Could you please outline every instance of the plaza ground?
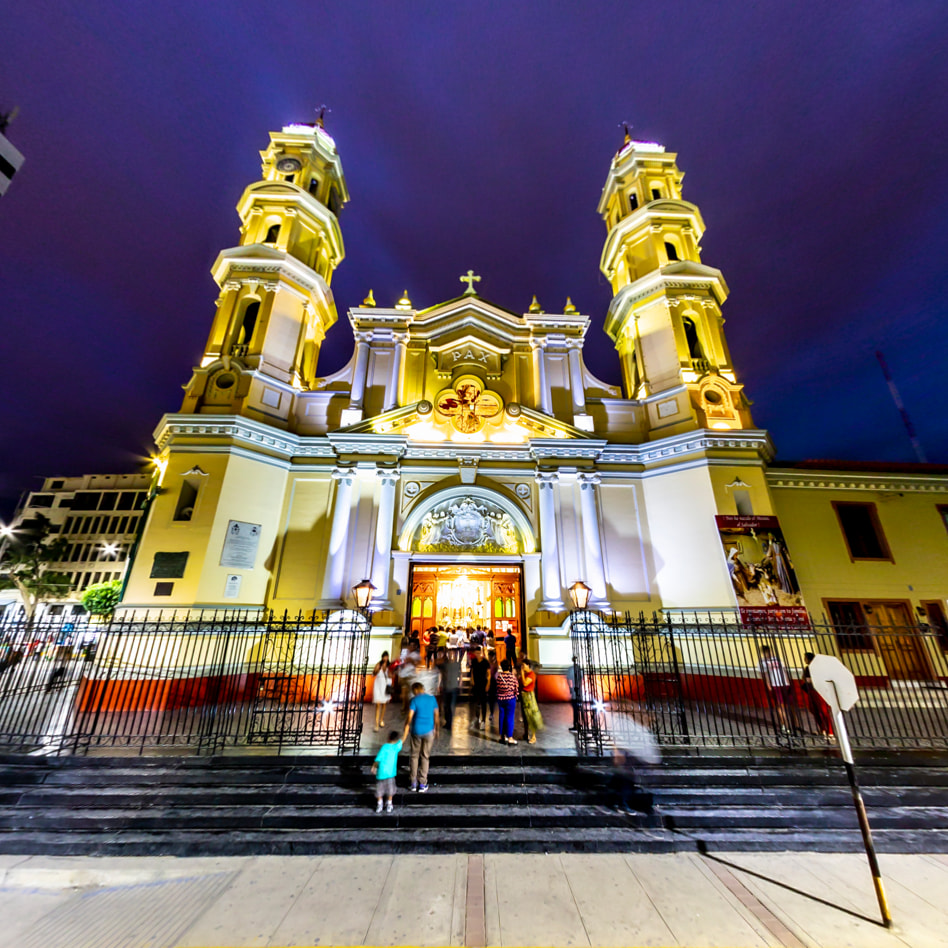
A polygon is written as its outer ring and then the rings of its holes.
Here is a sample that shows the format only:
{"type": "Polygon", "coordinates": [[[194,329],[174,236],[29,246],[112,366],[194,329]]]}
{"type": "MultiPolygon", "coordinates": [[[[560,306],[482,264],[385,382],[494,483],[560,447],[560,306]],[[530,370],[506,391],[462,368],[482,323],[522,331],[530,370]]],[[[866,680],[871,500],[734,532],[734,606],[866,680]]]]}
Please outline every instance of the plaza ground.
{"type": "Polygon", "coordinates": [[[235,858],[57,858],[0,856],[0,947],[21,948],[220,948],[227,946],[395,945],[626,946],[734,946],[738,948],[794,946],[925,948],[948,945],[948,857],[941,855],[883,855],[880,859],[896,927],[882,928],[867,866],[862,855],[786,854],[727,854],[719,857],[683,853],[666,855],[613,854],[267,857],[235,858]]]}

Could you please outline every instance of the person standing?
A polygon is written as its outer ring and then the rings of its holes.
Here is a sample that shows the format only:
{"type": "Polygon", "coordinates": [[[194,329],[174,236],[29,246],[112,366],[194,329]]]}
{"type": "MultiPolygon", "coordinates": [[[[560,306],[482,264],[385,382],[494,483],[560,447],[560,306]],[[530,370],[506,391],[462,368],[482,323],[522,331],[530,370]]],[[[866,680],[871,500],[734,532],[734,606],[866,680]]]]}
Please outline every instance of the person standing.
{"type": "Polygon", "coordinates": [[[500,669],[495,650],[490,650],[488,654],[489,665],[488,688],[488,708],[489,712],[488,721],[490,727],[493,727],[494,721],[494,716],[497,705],[497,675],[500,669]]]}
{"type": "Polygon", "coordinates": [[[524,730],[524,739],[531,744],[536,743],[536,732],[544,726],[536,696],[537,676],[532,663],[529,659],[523,659],[520,668],[520,691],[521,713],[524,730]]]}
{"type": "Polygon", "coordinates": [[[456,651],[449,651],[440,666],[442,687],[442,708],[445,728],[450,732],[452,728],[454,715],[456,708],[460,684],[461,668],[456,651]]]}
{"type": "Polygon", "coordinates": [[[476,647],[472,650],[470,665],[472,688],[471,700],[473,711],[474,726],[479,729],[484,729],[487,717],[488,693],[489,682],[491,675],[491,665],[480,648],[476,647]]]}
{"type": "Polygon", "coordinates": [[[404,656],[398,668],[399,689],[402,696],[402,713],[407,715],[410,701],[412,696],[411,690],[417,676],[417,653],[413,652],[409,645],[409,651],[404,656]]]}
{"type": "Polygon", "coordinates": [[[803,673],[803,690],[807,696],[810,707],[820,734],[824,739],[828,739],[832,733],[831,712],[829,707],[813,686],[810,664],[815,657],[814,653],[807,651],[804,655],[805,667],[803,673]]]}
{"type": "Polygon", "coordinates": [[[569,686],[573,717],[573,723],[569,730],[576,732],[580,731],[580,721],[582,701],[583,685],[582,677],[583,673],[577,656],[574,655],[566,673],[567,682],[569,686]]]}
{"type": "Polygon", "coordinates": [[[792,686],[786,671],[780,659],[773,654],[771,648],[767,645],[762,645],[759,651],[760,656],[759,667],[772,708],[775,713],[780,728],[783,733],[789,733],[789,722],[787,714],[787,706],[791,699],[792,686]]]}
{"type": "Polygon", "coordinates": [[[496,674],[497,690],[497,700],[500,711],[499,723],[500,743],[507,745],[513,745],[517,743],[513,738],[514,724],[514,718],[517,704],[518,688],[518,679],[512,668],[512,664],[509,658],[505,658],[501,664],[501,670],[496,674]]]}
{"type": "Polygon", "coordinates": [[[517,641],[514,629],[510,628],[506,633],[503,640],[505,648],[505,658],[510,660],[512,668],[516,668],[518,663],[517,641]]]}
{"type": "Polygon", "coordinates": [[[389,657],[388,651],[384,651],[379,662],[374,666],[373,701],[375,708],[375,726],[373,730],[377,731],[384,726],[384,717],[385,709],[391,698],[391,677],[389,657]]]}
{"type": "Polygon", "coordinates": [[[410,739],[410,769],[411,791],[427,792],[430,751],[438,732],[438,706],[434,696],[426,693],[421,682],[415,681],[412,686],[413,696],[409,705],[409,715],[405,726],[402,741],[410,739]]]}

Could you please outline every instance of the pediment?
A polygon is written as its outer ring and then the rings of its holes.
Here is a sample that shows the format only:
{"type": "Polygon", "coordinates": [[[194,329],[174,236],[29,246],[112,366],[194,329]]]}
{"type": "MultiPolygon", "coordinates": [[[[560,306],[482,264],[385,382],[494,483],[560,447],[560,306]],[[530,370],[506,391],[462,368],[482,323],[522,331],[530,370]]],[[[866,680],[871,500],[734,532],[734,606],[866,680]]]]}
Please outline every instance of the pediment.
{"type": "Polygon", "coordinates": [[[336,430],[341,434],[371,434],[392,437],[400,436],[419,443],[452,443],[472,445],[497,446],[526,444],[535,439],[588,439],[588,433],[555,418],[517,403],[507,403],[502,411],[474,434],[467,435],[438,411],[430,401],[423,400],[411,405],[397,408],[363,420],[355,424],[336,430]]]}

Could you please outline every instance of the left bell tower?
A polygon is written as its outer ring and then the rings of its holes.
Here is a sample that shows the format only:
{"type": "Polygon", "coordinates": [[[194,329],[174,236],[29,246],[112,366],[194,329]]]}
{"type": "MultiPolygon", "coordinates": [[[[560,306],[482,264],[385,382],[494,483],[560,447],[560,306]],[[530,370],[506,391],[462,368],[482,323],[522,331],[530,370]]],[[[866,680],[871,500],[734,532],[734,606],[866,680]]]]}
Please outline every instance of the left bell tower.
{"type": "Polygon", "coordinates": [[[191,414],[240,414],[283,427],[292,427],[294,396],[313,387],[321,345],[327,331],[338,319],[330,285],[333,272],[345,256],[338,215],[349,197],[338,151],[319,119],[315,124],[293,124],[270,134],[270,144],[262,153],[262,179],[246,188],[237,206],[241,221],[239,245],[221,252],[211,271],[221,291],[204,354],[186,387],[181,412],[191,414]]]}

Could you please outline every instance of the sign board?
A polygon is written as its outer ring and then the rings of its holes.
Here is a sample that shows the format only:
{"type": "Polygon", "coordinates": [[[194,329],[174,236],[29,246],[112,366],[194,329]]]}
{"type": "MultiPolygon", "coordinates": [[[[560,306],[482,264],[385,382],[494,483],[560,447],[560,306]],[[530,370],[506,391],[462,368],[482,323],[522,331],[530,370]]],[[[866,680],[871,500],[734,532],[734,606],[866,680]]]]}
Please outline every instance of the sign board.
{"type": "Polygon", "coordinates": [[[235,599],[239,597],[242,577],[240,574],[228,574],[225,582],[224,599],[235,599]]]}
{"type": "Polygon", "coordinates": [[[220,561],[220,566],[234,569],[253,569],[255,565],[262,525],[232,520],[228,524],[220,561]]]}
{"type": "Polygon", "coordinates": [[[816,655],[810,663],[809,667],[813,688],[829,706],[835,715],[842,711],[849,711],[859,699],[855,678],[851,671],[836,657],[825,655],[816,655]]]}

